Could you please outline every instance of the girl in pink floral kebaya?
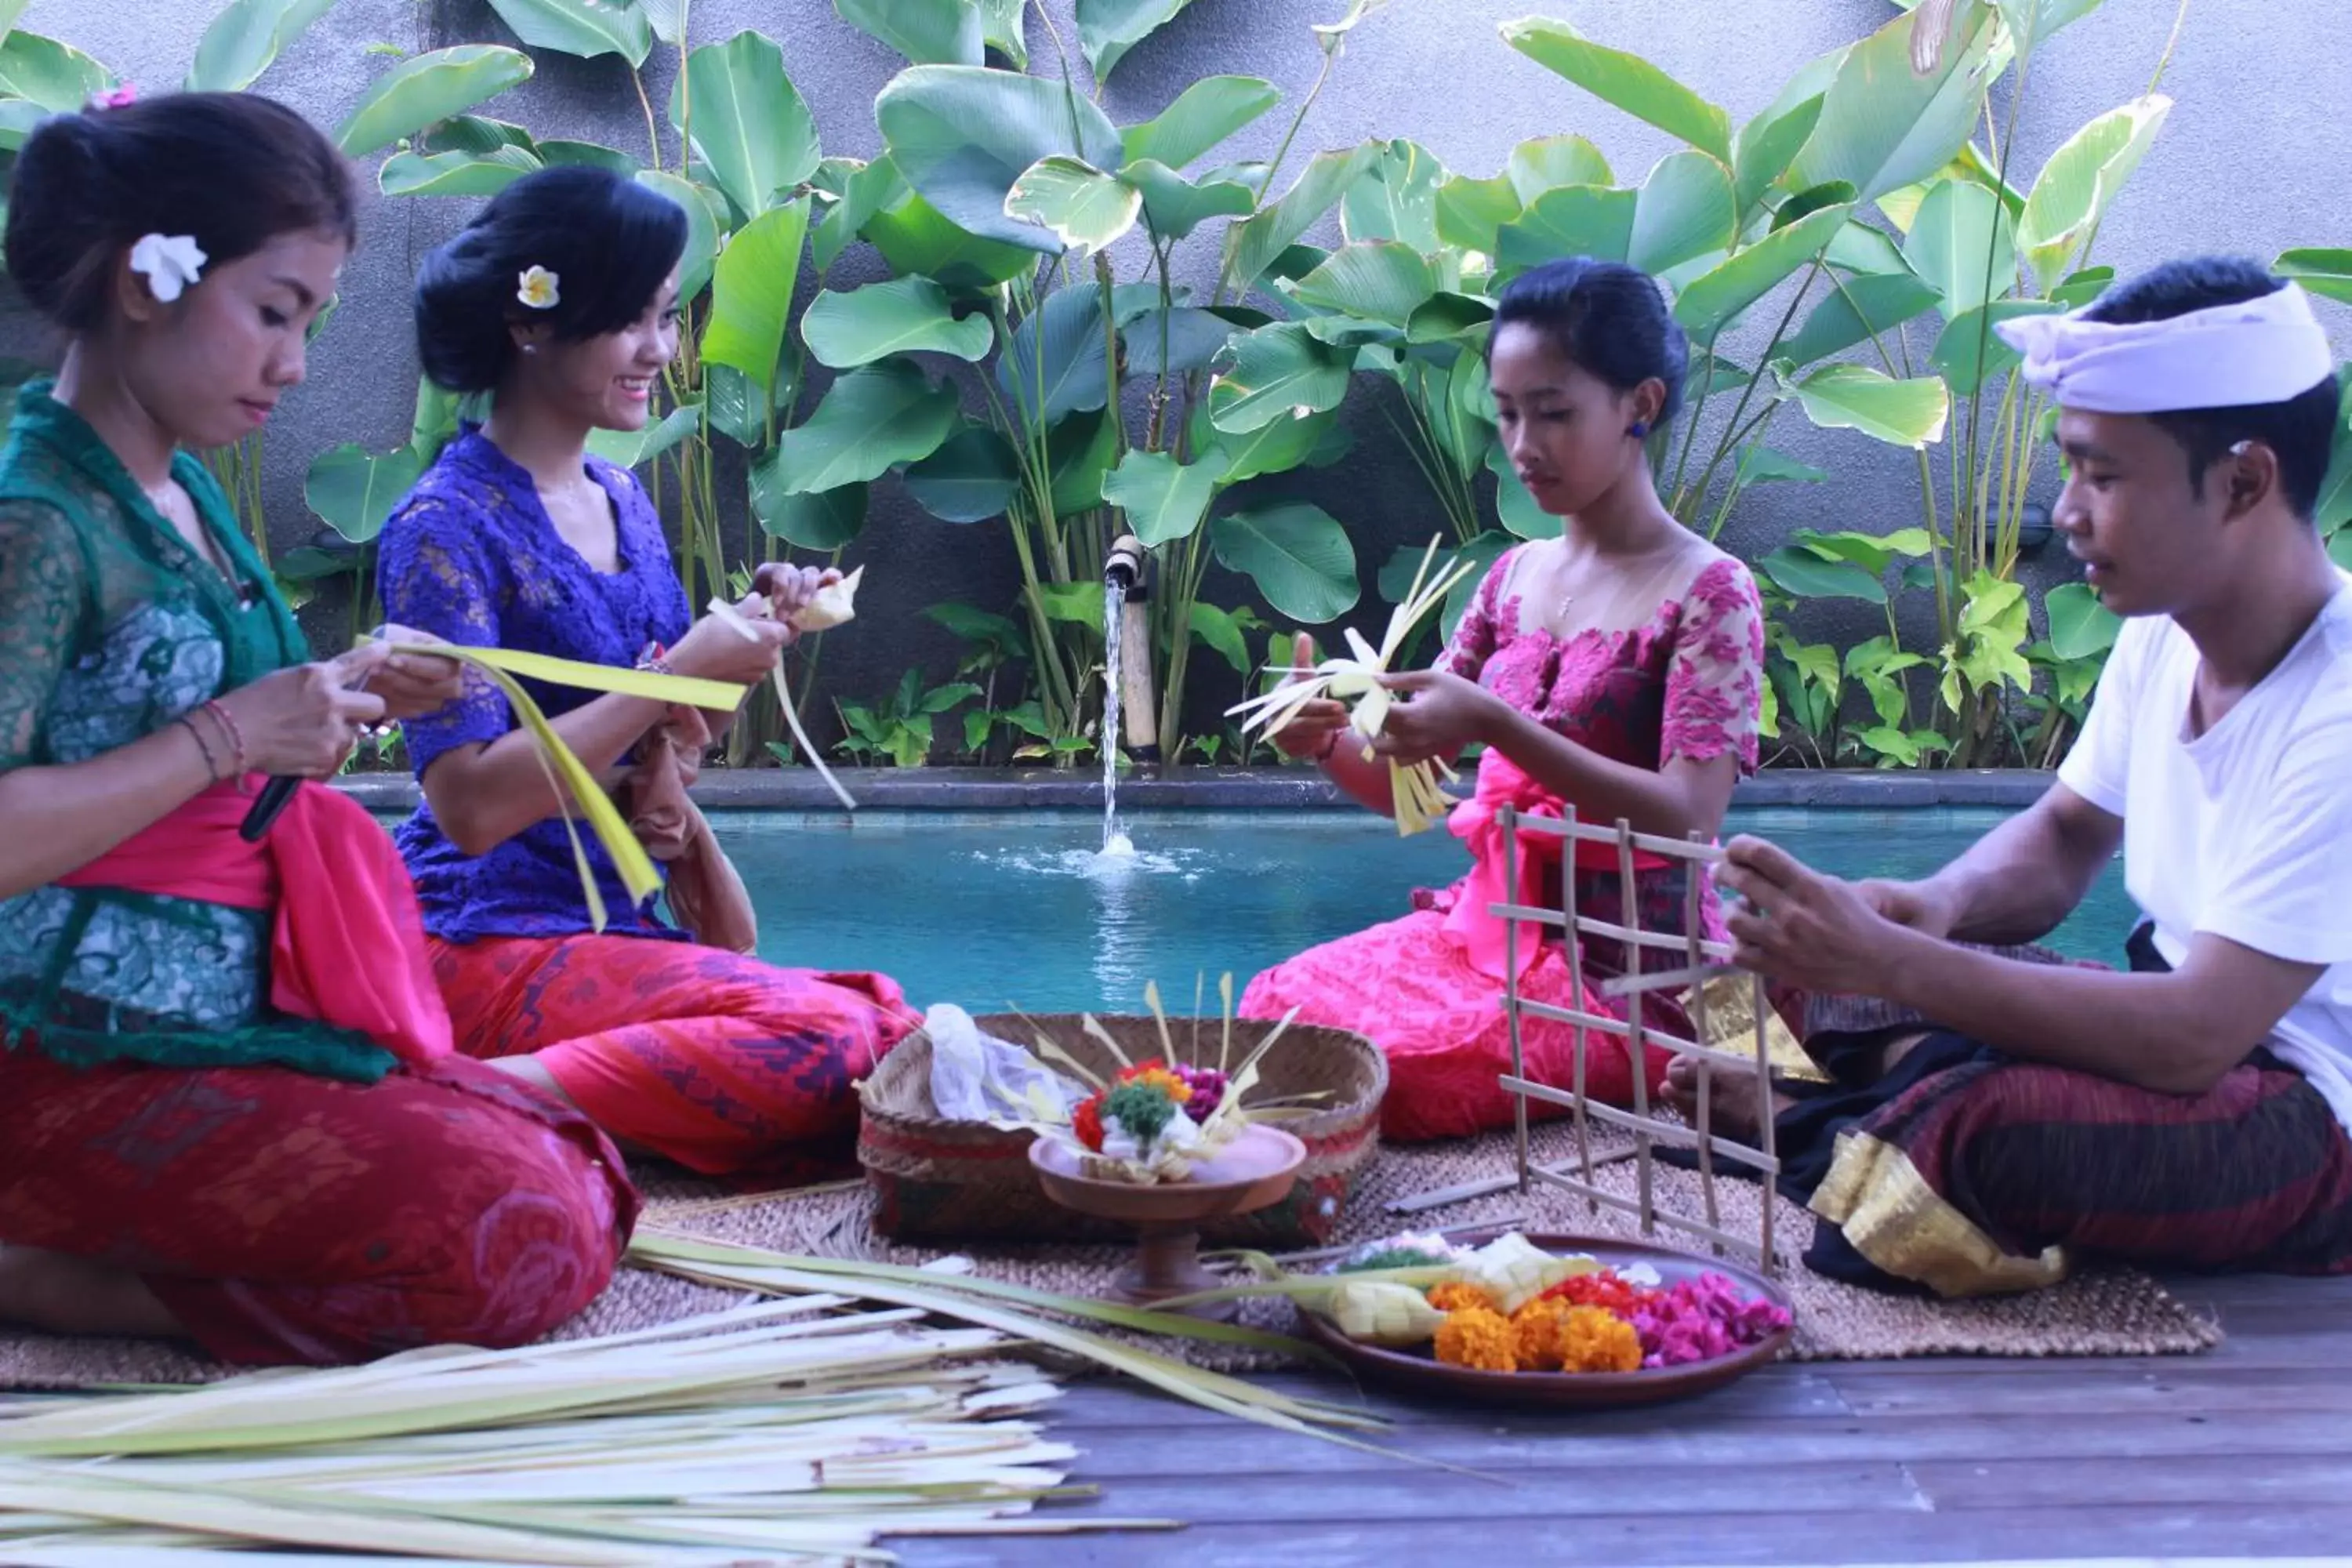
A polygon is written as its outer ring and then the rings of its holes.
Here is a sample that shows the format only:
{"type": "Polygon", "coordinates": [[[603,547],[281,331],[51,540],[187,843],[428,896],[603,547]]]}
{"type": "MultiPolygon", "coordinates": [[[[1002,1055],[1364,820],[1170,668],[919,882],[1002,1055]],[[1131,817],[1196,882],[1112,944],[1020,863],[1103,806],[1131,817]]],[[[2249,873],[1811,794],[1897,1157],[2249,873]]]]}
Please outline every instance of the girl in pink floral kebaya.
{"type": "MultiPolygon", "coordinates": [[[[1380,813],[1391,813],[1386,761],[1450,760],[1483,743],[1475,792],[1448,820],[1474,858],[1468,873],[1448,889],[1418,891],[1410,914],[1301,953],[1253,980],[1241,1011],[1358,1030],[1381,1046],[1391,1069],[1382,1131],[1405,1141],[1471,1133],[1510,1122],[1504,927],[1488,907],[1510,899],[1558,908],[1563,874],[1558,840],[1521,835],[1518,867],[1507,866],[1497,816],[1503,806],[1611,825],[1622,817],[1644,835],[1714,839],[1739,775],[1757,766],[1764,645],[1761,604],[1748,569],[1678,523],[1656,495],[1644,442],[1679,405],[1687,343],[1650,278],[1623,265],[1580,258],[1549,263],[1517,278],[1499,300],[1489,356],[1500,439],[1518,478],[1543,510],[1564,520],[1561,536],[1521,544],[1496,560],[1433,668],[1389,678],[1400,696],[1368,763],[1339,702],[1313,701],[1276,739],[1289,754],[1314,758],[1347,793],[1380,813]]],[[[1637,856],[1632,889],[1623,886],[1614,847],[1582,846],[1572,854],[1578,914],[1653,931],[1683,931],[1689,904],[1685,870],[1654,857],[1637,856]]],[[[1622,1017],[1597,984],[1626,970],[1621,944],[1599,940],[1536,945],[1521,928],[1521,994],[1532,1000],[1622,1017]]],[[[1566,1089],[1574,1076],[1570,1026],[1528,1018],[1521,1033],[1528,1077],[1566,1089]]],[[[1631,1100],[1634,1070],[1623,1040],[1588,1030],[1587,1093],[1615,1103],[1631,1100]]],[[[1666,993],[1644,998],[1645,1024],[1688,1039],[1692,1025],[1666,993]]],[[[1702,876],[1696,906],[1705,936],[1724,937],[1714,886],[1702,876]]],[[[1653,1050],[1642,1070],[1657,1086],[1666,1058],[1653,1050]]],[[[1302,637],[1297,662],[1310,668],[1315,651],[1302,637]]]]}

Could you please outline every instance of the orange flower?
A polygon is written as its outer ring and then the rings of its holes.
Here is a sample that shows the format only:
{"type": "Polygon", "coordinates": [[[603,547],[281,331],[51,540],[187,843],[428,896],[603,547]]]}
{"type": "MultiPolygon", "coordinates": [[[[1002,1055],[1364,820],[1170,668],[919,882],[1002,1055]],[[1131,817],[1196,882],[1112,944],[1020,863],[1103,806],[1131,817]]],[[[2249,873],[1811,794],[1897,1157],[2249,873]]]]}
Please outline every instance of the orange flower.
{"type": "Polygon", "coordinates": [[[1640,1335],[1631,1323],[1601,1308],[1579,1306],[1567,1310],[1559,1331],[1562,1371],[1628,1373],[1639,1370],[1643,1361],[1640,1335]]]}
{"type": "Polygon", "coordinates": [[[1450,1312],[1473,1308],[1494,1311],[1498,1304],[1483,1287],[1465,1281],[1448,1281],[1431,1288],[1427,1293],[1431,1304],[1441,1310],[1450,1312]]]}
{"type": "Polygon", "coordinates": [[[1155,1062],[1119,1075],[1121,1084],[1140,1084],[1159,1089],[1172,1103],[1183,1107],[1192,1095],[1192,1088],[1179,1076],[1155,1062]]]}
{"type": "Polygon", "coordinates": [[[1549,1372],[1561,1371],[1564,1359],[1564,1331],[1567,1314],[1572,1310],[1569,1303],[1549,1296],[1537,1298],[1522,1305],[1510,1320],[1515,1334],[1517,1364],[1524,1370],[1549,1372]]]}
{"type": "Polygon", "coordinates": [[[1516,1339],[1511,1322],[1489,1306],[1470,1306],[1450,1312],[1434,1333],[1434,1352],[1440,1362],[1478,1370],[1507,1372],[1517,1370],[1516,1339]]]}

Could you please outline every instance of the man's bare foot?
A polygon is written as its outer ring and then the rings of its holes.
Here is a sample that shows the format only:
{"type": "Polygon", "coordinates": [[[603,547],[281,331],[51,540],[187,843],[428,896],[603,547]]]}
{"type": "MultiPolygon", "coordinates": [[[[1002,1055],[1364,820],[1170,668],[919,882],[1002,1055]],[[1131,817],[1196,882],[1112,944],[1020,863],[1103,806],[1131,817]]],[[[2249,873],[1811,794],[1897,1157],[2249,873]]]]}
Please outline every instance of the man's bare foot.
{"type": "MultiPolygon", "coordinates": [[[[1756,1071],[1710,1064],[1708,1097],[1709,1131],[1744,1142],[1754,1142],[1759,1132],[1759,1085],[1756,1071]]],[[[1699,1064],[1685,1058],[1673,1061],[1659,1092],[1688,1121],[1696,1125],[1698,1103],[1699,1064]]],[[[1776,1116],[1793,1103],[1788,1097],[1775,1094],[1770,1099],[1771,1111],[1776,1116]]]]}
{"type": "Polygon", "coordinates": [[[122,1268],[49,1250],[11,1244],[0,1247],[0,1321],[56,1334],[184,1338],[186,1331],[139,1276],[122,1268]]]}

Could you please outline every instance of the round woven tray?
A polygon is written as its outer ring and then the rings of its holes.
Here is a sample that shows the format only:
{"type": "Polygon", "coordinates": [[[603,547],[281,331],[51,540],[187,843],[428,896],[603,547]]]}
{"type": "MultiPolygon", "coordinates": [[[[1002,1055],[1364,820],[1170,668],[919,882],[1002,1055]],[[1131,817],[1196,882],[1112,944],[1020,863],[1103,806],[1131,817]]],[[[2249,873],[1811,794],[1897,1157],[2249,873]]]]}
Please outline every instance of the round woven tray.
{"type": "MultiPolygon", "coordinates": [[[[982,1241],[1129,1243],[1132,1228],[1068,1211],[1046,1197],[1026,1156],[1035,1134],[940,1118],[930,1093],[931,1042],[919,1030],[895,1047],[860,1089],[862,1106],[858,1156],[877,1194],[876,1227],[894,1240],[959,1243],[982,1241]]],[[[1286,1199],[1272,1207],[1204,1226],[1203,1246],[1277,1248],[1321,1245],[1334,1233],[1358,1174],[1377,1152],[1379,1114],[1388,1079],[1385,1058],[1369,1040],[1349,1031],[1295,1025],[1261,1058],[1248,1107],[1318,1093],[1324,1096],[1276,1123],[1302,1141],[1308,1153],[1286,1199]]],[[[1121,1065],[1108,1048],[1084,1030],[1078,1016],[990,1016],[975,1020],[983,1033],[1030,1047],[1038,1031],[1106,1079],[1121,1065]]],[[[1150,1016],[1096,1016],[1134,1062],[1165,1055],[1158,1022],[1150,1016]]],[[[1242,1019],[1234,1025],[1230,1066],[1237,1066],[1274,1025],[1242,1019]]],[[[1202,1060],[1215,1065],[1223,1025],[1205,1019],[1197,1033],[1202,1060]]],[[[1192,1020],[1169,1021],[1179,1061],[1194,1059],[1192,1020]]]]}

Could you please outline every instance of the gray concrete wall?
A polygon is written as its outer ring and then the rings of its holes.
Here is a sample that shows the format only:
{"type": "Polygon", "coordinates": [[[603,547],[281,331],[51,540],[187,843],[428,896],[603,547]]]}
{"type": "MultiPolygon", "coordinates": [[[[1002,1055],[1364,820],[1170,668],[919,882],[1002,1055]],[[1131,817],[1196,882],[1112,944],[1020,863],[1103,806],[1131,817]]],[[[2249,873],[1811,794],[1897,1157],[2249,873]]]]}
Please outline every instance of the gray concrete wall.
{"type": "MultiPolygon", "coordinates": [[[[1624,181],[1672,149],[1665,137],[1584,95],[1502,45],[1496,26],[1533,10],[1565,16],[1608,43],[1639,50],[1742,119],[1766,105],[1797,65],[1874,28],[1893,14],[1885,0],[1748,0],[1745,6],[1662,0],[1397,0],[1360,28],[1300,139],[1307,149],[1409,135],[1459,172],[1492,174],[1520,139],[1576,131],[1601,144],[1624,181]]],[[[2179,102],[2160,141],[2101,232],[2098,258],[2128,271],[2174,254],[2222,248],[2269,258],[2289,246],[2352,243],[2352,121],[2339,111],[2352,79],[2352,0],[2194,0],[2165,88],[2179,102]]],[[[300,479],[312,454],[344,439],[386,448],[405,437],[414,384],[406,299],[415,259],[460,223],[469,203],[372,200],[337,320],[268,440],[271,530],[282,544],[310,533],[300,479]]],[[[886,481],[853,558],[873,562],[867,615],[827,650],[828,685],[851,696],[880,692],[912,661],[944,678],[953,648],[913,611],[939,597],[1002,605],[1018,582],[1002,524],[955,527],[932,521],[886,481]]],[[[1342,0],[1201,0],[1121,65],[1105,104],[1121,123],[1149,117],[1200,75],[1257,74],[1302,94],[1321,61],[1308,26],[1339,14],[1342,0]]],[[[698,43],[756,27],[778,38],[831,153],[869,157],[878,147],[871,100],[902,62],[838,18],[828,0],[698,0],[691,16],[698,43]]],[[[329,125],[340,121],[387,62],[372,43],[409,50],[509,38],[484,0],[345,0],[258,84],[329,125]]],[[[2173,0],[2111,0],[2038,59],[2019,123],[2015,168],[2030,173],[2081,123],[2143,91],[2175,21],[2173,0]]],[[[1813,432],[1790,410],[1775,444],[1835,474],[1830,487],[1769,486],[1744,504],[1725,542],[1752,557],[1797,525],[1885,530],[1919,520],[1916,462],[1859,437],[1813,432]]],[[[1367,396],[1357,397],[1355,452],[1335,469],[1270,482],[1320,502],[1355,533],[1365,586],[1397,542],[1423,540],[1444,524],[1367,396]]],[[[19,25],[68,39],[150,89],[177,82],[215,6],[213,0],[30,0],[19,25]]],[[[547,134],[583,136],[643,153],[645,132],[637,98],[620,62],[543,57],[536,79],[485,110],[547,134]]],[[[1236,141],[1234,155],[1267,156],[1284,119],[1275,114],[1236,141]]],[[[666,102],[670,61],[661,50],[648,74],[656,105],[666,102]]],[[[1828,635],[1869,635],[1867,616],[1821,621],[1828,635]]],[[[1223,675],[1196,658],[1210,700],[1226,696],[1223,675]]],[[[1247,585],[1212,574],[1211,596],[1237,601],[1247,585]]],[[[1068,0],[1050,0],[1065,37],[1076,43],[1068,0]]],[[[2352,315],[2332,312],[2340,344],[2352,353],[2352,315]]],[[[1032,51],[1049,61],[1052,45],[1033,16],[1032,51]]]]}

